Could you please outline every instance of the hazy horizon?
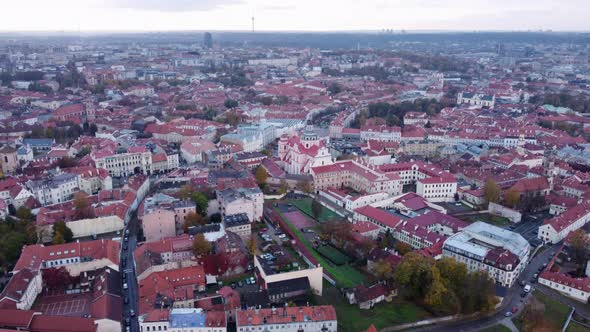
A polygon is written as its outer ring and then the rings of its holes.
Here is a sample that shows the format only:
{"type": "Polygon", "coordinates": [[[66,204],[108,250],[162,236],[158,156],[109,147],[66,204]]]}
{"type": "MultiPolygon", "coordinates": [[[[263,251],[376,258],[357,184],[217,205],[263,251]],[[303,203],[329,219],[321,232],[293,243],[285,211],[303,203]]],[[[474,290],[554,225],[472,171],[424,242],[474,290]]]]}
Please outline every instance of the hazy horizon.
{"type": "Polygon", "coordinates": [[[403,30],[415,32],[466,32],[481,31],[504,32],[551,31],[560,32],[585,32],[590,31],[586,16],[590,11],[590,1],[574,0],[564,3],[553,0],[525,0],[517,2],[506,0],[499,0],[492,4],[484,0],[422,0],[412,1],[390,0],[369,0],[361,2],[349,0],[337,1],[285,0],[278,3],[268,0],[171,0],[164,2],[153,0],[58,0],[53,1],[29,0],[12,1],[2,0],[3,19],[0,23],[0,32],[45,32],[82,31],[91,33],[213,31],[246,32],[252,31],[252,17],[255,17],[255,31],[268,32],[377,32],[384,29],[403,30]]]}

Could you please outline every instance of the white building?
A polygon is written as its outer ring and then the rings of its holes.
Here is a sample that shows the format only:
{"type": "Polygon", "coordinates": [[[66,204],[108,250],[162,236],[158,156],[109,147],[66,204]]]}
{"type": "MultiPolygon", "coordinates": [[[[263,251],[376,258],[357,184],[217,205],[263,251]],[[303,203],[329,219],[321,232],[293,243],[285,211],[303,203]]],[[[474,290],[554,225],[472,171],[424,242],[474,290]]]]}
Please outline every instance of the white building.
{"type": "Polygon", "coordinates": [[[432,202],[449,202],[454,201],[455,195],[457,191],[457,180],[453,177],[429,177],[416,181],[416,193],[432,202]]]}
{"type": "Polygon", "coordinates": [[[118,154],[110,153],[92,153],[91,156],[95,163],[97,168],[103,168],[107,170],[111,176],[128,176],[136,173],[151,174],[152,168],[152,154],[146,149],[142,147],[130,147],[127,152],[118,154]]]}
{"type": "Polygon", "coordinates": [[[539,226],[538,234],[538,238],[546,243],[553,244],[557,243],[566,238],[569,233],[582,227],[590,221],[590,205],[583,203],[573,207],[561,214],[545,221],[543,225],[539,226]]]}
{"type": "Polygon", "coordinates": [[[481,222],[476,222],[464,228],[461,231],[451,236],[444,242],[443,251],[443,256],[451,257],[458,261],[466,265],[469,271],[486,271],[491,278],[506,287],[511,287],[525,268],[529,258],[530,246],[528,242],[520,234],[485,223],[481,222]]]}
{"type": "Polygon", "coordinates": [[[401,128],[397,127],[392,127],[384,125],[378,126],[365,126],[361,128],[360,133],[360,139],[363,141],[367,141],[371,140],[393,142],[397,142],[401,141],[401,128]]]}
{"type": "Polygon", "coordinates": [[[35,197],[43,206],[57,204],[67,201],[72,199],[74,193],[79,191],[79,175],[67,173],[62,173],[62,174],[41,180],[31,180],[26,183],[27,187],[35,197]]]}
{"type": "Polygon", "coordinates": [[[478,94],[474,93],[464,92],[460,92],[457,97],[457,104],[470,104],[468,105],[487,107],[493,108],[495,104],[495,95],[478,94]]]}
{"type": "Polygon", "coordinates": [[[280,161],[285,171],[290,174],[309,174],[312,167],[327,165],[331,165],[333,161],[329,150],[325,145],[324,141],[320,139],[317,135],[310,130],[306,130],[301,137],[297,135],[290,137],[286,135],[281,136],[278,145],[278,149],[280,161]]]}
{"type": "Polygon", "coordinates": [[[333,332],[337,331],[337,318],[335,308],[329,304],[324,306],[286,307],[278,308],[241,310],[236,312],[236,327],[238,332],[271,331],[298,332],[304,331],[325,332],[333,332]]]}

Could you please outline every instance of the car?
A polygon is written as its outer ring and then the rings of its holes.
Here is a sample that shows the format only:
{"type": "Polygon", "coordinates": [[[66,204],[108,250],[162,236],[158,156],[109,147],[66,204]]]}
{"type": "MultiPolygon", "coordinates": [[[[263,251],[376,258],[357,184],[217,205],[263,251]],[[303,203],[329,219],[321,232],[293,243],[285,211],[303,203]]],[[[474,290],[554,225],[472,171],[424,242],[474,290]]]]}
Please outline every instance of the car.
{"type": "Polygon", "coordinates": [[[537,279],[538,275],[538,273],[534,273],[536,274],[533,274],[533,279],[537,279]]]}
{"type": "Polygon", "coordinates": [[[286,239],[286,235],[285,234],[281,234],[277,236],[279,237],[277,238],[282,239],[286,239]]]}
{"type": "Polygon", "coordinates": [[[127,283],[123,283],[123,289],[126,289],[124,290],[128,289],[128,284],[127,283]]]}
{"type": "Polygon", "coordinates": [[[267,229],[269,228],[265,227],[261,229],[261,232],[266,232],[269,230],[267,229]]]}
{"type": "Polygon", "coordinates": [[[507,311],[505,314],[506,317],[511,317],[512,316],[512,312],[511,311],[507,311]]]}
{"type": "Polygon", "coordinates": [[[518,312],[518,307],[514,306],[516,307],[513,307],[511,312],[514,314],[514,313],[518,312]]]}
{"type": "Polygon", "coordinates": [[[129,313],[131,317],[134,317],[135,315],[135,311],[132,309],[130,309],[129,313]]]}
{"type": "Polygon", "coordinates": [[[520,283],[520,285],[524,287],[526,284],[526,283],[523,279],[520,283]]]}
{"type": "Polygon", "coordinates": [[[536,278],[533,278],[529,281],[534,284],[534,282],[535,284],[537,280],[536,279],[536,278]]]}
{"type": "Polygon", "coordinates": [[[527,293],[526,292],[522,292],[524,293],[521,293],[521,297],[523,298],[526,297],[527,293]]]}
{"type": "Polygon", "coordinates": [[[124,300],[124,304],[128,304],[129,302],[129,298],[125,297],[124,300]]]}
{"type": "Polygon", "coordinates": [[[123,247],[123,250],[126,251],[128,250],[128,247],[126,243],[123,247]]]}
{"type": "Polygon", "coordinates": [[[524,292],[526,293],[530,292],[531,288],[531,286],[529,285],[525,285],[523,289],[524,292]]]}
{"type": "Polygon", "coordinates": [[[244,286],[244,284],[241,280],[239,281],[238,282],[238,287],[240,287],[240,288],[244,286]]]}
{"type": "Polygon", "coordinates": [[[236,283],[234,282],[232,283],[231,284],[231,288],[234,289],[237,287],[236,283]]]}
{"type": "Polygon", "coordinates": [[[245,284],[248,285],[250,285],[251,284],[250,279],[251,278],[246,278],[245,280],[245,284]]]}
{"type": "Polygon", "coordinates": [[[129,235],[129,229],[126,229],[125,231],[125,235],[129,235]]]}
{"type": "Polygon", "coordinates": [[[256,284],[256,279],[254,277],[250,277],[250,280],[251,284],[256,284]]]}
{"type": "Polygon", "coordinates": [[[130,325],[130,320],[127,316],[127,318],[125,318],[125,325],[128,326],[130,325]]]}

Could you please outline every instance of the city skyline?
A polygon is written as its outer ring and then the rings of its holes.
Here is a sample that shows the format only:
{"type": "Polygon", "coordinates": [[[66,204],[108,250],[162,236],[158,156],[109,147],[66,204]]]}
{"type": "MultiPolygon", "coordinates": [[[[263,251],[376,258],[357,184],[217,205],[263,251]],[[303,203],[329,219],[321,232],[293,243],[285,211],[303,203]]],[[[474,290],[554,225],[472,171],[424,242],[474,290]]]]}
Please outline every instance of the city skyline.
{"type": "Polygon", "coordinates": [[[196,30],[251,31],[252,27],[251,17],[255,17],[256,31],[379,31],[385,29],[417,31],[516,31],[542,30],[565,31],[590,31],[584,16],[590,9],[590,4],[577,0],[562,4],[551,0],[510,2],[500,1],[491,6],[482,0],[469,2],[462,0],[447,1],[425,0],[411,2],[372,0],[361,4],[351,1],[336,2],[332,1],[320,2],[287,0],[277,4],[267,0],[255,0],[251,1],[233,0],[202,1],[194,2],[184,0],[168,1],[162,4],[157,1],[111,0],[104,1],[90,0],[81,1],[59,0],[49,3],[33,0],[18,1],[3,4],[5,16],[0,24],[0,31],[86,31],[95,32],[138,31],[192,31],[196,30]]]}

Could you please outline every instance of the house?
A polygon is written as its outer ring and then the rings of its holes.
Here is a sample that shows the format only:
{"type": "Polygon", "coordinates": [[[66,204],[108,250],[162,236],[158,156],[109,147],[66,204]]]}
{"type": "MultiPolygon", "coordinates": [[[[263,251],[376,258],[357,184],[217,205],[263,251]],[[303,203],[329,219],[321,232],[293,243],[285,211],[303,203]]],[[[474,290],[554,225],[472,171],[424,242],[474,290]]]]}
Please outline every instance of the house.
{"type": "Polygon", "coordinates": [[[237,234],[245,241],[251,237],[251,223],[246,213],[237,213],[239,214],[227,215],[223,216],[223,220],[224,226],[226,230],[237,234]]]}
{"type": "Polygon", "coordinates": [[[0,309],[0,326],[6,331],[15,330],[31,332],[46,332],[50,331],[69,332],[99,332],[98,327],[93,318],[72,317],[64,316],[52,316],[46,315],[30,310],[0,309]]]}
{"type": "Polygon", "coordinates": [[[5,309],[10,309],[29,310],[33,305],[37,297],[42,292],[42,276],[40,271],[27,268],[24,268],[13,275],[10,279],[0,295],[0,308],[5,309]]]}
{"type": "Polygon", "coordinates": [[[44,206],[62,203],[72,199],[75,192],[79,191],[79,176],[71,173],[63,173],[61,174],[47,177],[37,180],[31,180],[27,181],[26,186],[39,202],[44,206]]]}
{"type": "Polygon", "coordinates": [[[347,290],[346,296],[350,304],[358,304],[360,309],[371,309],[377,304],[384,301],[391,301],[393,295],[391,291],[384,285],[380,283],[368,287],[361,285],[354,288],[347,290]]]}
{"type": "Polygon", "coordinates": [[[188,164],[192,164],[203,161],[202,157],[204,152],[218,150],[215,144],[208,140],[196,138],[188,140],[183,141],[180,147],[181,156],[188,164]]]}

